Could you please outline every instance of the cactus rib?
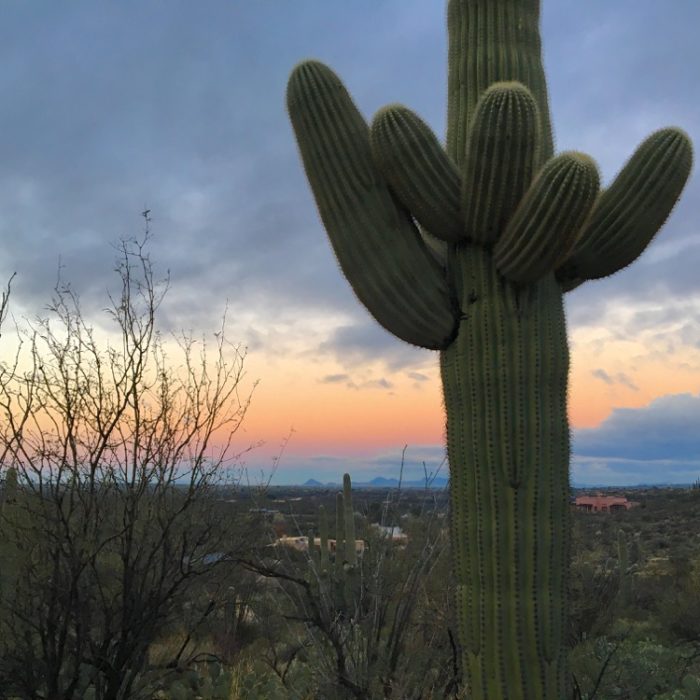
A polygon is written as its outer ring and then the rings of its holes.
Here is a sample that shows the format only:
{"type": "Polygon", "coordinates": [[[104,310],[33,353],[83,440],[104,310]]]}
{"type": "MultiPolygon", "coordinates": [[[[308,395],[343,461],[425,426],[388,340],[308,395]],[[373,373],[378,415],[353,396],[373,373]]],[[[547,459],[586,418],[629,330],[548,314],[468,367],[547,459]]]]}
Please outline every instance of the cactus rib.
{"type": "Polygon", "coordinates": [[[445,241],[456,242],[463,238],[463,226],[460,209],[460,181],[458,172],[431,130],[415,113],[400,105],[389,105],[375,115],[371,128],[371,145],[375,162],[401,202],[430,234],[445,241]]]}
{"type": "Polygon", "coordinates": [[[528,89],[516,82],[495,83],[486,90],[475,109],[470,131],[462,178],[462,205],[466,236],[475,243],[492,244],[498,237],[532,180],[540,159],[538,111],[533,97],[528,89]]]}
{"type": "Polygon", "coordinates": [[[599,176],[595,163],[585,155],[577,153],[563,153],[549,161],[545,166],[521,202],[494,249],[494,260],[501,274],[519,284],[534,282],[555,269],[556,263],[569,252],[580,229],[594,204],[599,188],[599,176]]]}
{"type": "Polygon", "coordinates": [[[612,274],[631,264],[646,248],[666,220],[681,194],[692,168],[692,144],[684,132],[676,128],[664,128],[650,135],[638,148],[608,189],[602,193],[572,253],[556,273],[566,290],[574,288],[584,280],[601,278],[612,274]]]}

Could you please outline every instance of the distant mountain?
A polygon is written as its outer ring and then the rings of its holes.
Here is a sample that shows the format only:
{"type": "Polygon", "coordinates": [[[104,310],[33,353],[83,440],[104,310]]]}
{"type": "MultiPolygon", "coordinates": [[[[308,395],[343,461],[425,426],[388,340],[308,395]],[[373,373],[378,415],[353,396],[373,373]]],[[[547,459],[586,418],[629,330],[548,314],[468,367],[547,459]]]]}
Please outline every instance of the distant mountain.
{"type": "Polygon", "coordinates": [[[369,482],[355,484],[358,486],[378,487],[385,488],[385,487],[392,488],[396,488],[398,485],[398,480],[394,478],[386,478],[379,476],[381,477],[376,477],[369,482]]]}
{"type": "MultiPolygon", "coordinates": [[[[367,482],[353,481],[353,487],[362,488],[395,489],[399,487],[399,481],[395,478],[388,478],[379,476],[367,482]]],[[[300,485],[307,488],[340,488],[341,484],[332,482],[322,483],[312,478],[300,485]]],[[[418,480],[403,480],[401,484],[401,488],[425,488],[425,479],[418,480]]],[[[430,488],[437,489],[441,489],[446,487],[448,480],[447,478],[438,476],[433,479],[430,484],[430,488]]]]}

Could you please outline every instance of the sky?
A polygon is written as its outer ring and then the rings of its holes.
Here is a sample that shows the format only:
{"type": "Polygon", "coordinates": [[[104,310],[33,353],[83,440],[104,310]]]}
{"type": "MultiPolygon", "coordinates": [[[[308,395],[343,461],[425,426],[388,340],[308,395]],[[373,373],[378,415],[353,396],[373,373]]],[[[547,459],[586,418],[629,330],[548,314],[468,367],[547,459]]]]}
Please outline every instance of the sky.
{"type": "MultiPolygon", "coordinates": [[[[407,477],[438,469],[443,460],[444,419],[436,353],[407,346],[379,327],[354,297],[334,259],[306,183],[283,102],[290,69],[303,58],[320,58],[340,75],[367,119],[385,103],[402,102],[418,113],[443,138],[446,118],[446,35],[444,6],[419,0],[359,0],[329,3],[318,0],[148,0],[93,1],[9,0],[0,7],[0,280],[15,272],[11,311],[16,318],[36,316],[48,302],[58,269],[81,296],[85,313],[101,327],[117,240],[141,233],[143,208],[151,209],[151,255],[157,269],[170,271],[171,287],[159,317],[164,330],[213,334],[227,305],[230,337],[248,346],[246,382],[259,380],[239,444],[265,442],[244,457],[250,474],[268,473],[286,441],[273,483],[336,479],[349,470],[357,482],[377,475],[396,476],[405,444],[407,477]]],[[[572,480],[578,484],[624,484],[694,481],[700,474],[700,185],[696,168],[682,198],[658,238],[634,265],[611,278],[587,284],[565,297],[571,347],[570,416],[573,429],[572,480]]],[[[581,150],[596,158],[606,185],[648,133],[665,125],[679,125],[700,145],[700,92],[698,84],[700,5],[696,0],[587,0],[543,0],[542,37],[557,151],[581,150]]]]}

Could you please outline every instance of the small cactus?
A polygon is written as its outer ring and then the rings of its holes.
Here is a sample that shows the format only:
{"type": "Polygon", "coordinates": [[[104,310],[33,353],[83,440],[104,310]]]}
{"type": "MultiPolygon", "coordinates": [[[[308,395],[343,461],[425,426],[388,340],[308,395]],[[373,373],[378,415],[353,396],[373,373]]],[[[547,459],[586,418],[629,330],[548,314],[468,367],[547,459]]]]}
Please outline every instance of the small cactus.
{"type": "Polygon", "coordinates": [[[331,601],[335,612],[351,617],[356,604],[357,559],[351,477],[345,473],[343,480],[343,491],[337,494],[336,503],[336,544],[334,565],[331,570],[328,543],[328,530],[326,509],[322,504],[319,509],[320,555],[316,554],[313,533],[309,534],[309,564],[311,571],[310,577],[312,586],[316,591],[319,586],[318,594],[321,602],[331,601]]]}

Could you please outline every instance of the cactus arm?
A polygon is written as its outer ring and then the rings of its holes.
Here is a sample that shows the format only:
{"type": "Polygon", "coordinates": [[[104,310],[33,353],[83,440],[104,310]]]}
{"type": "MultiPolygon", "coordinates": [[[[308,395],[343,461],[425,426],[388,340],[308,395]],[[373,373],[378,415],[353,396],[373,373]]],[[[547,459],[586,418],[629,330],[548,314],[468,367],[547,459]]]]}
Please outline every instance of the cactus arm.
{"type": "Polygon", "coordinates": [[[483,92],[494,83],[504,81],[517,81],[526,86],[535,97],[540,117],[540,129],[543,159],[549,159],[553,152],[552,137],[545,76],[541,56],[541,43],[539,31],[540,0],[448,0],[448,109],[447,152],[460,171],[466,156],[469,129],[477,103],[483,92]]]}
{"type": "Polygon", "coordinates": [[[460,208],[460,180],[458,172],[431,129],[412,111],[400,105],[389,105],[376,113],[371,126],[371,146],[375,163],[401,202],[430,234],[445,241],[456,242],[463,238],[463,226],[460,208]]]}
{"type": "Polygon", "coordinates": [[[684,132],[676,128],[666,128],[653,133],[638,148],[611,185],[600,197],[571,254],[556,273],[565,291],[575,289],[582,281],[601,278],[617,272],[633,262],[645,249],[665,222],[678,199],[691,171],[693,156],[691,142],[684,132]]]}
{"type": "Polygon", "coordinates": [[[528,89],[516,82],[502,82],[489,87],[477,104],[472,120],[463,171],[462,207],[464,216],[465,233],[472,242],[489,245],[496,240],[530,184],[540,161],[538,110],[534,98],[528,89]]]}
{"type": "Polygon", "coordinates": [[[357,296],[382,326],[407,342],[431,349],[445,348],[453,337],[457,315],[452,305],[447,282],[443,270],[423,242],[408,213],[398,205],[372,160],[368,127],[341,82],[331,70],[319,62],[309,61],[298,65],[290,77],[287,92],[287,105],[305,168],[322,219],[341,267],[357,296]]]}
{"type": "Polygon", "coordinates": [[[574,244],[577,235],[594,204],[599,188],[599,177],[596,165],[589,157],[578,153],[562,153],[547,163],[520,204],[494,248],[494,260],[500,272],[507,278],[519,284],[534,282],[555,269],[556,263],[568,253],[574,244]]]}

